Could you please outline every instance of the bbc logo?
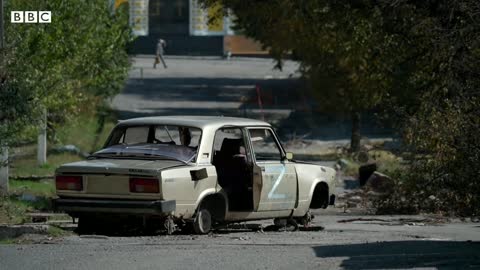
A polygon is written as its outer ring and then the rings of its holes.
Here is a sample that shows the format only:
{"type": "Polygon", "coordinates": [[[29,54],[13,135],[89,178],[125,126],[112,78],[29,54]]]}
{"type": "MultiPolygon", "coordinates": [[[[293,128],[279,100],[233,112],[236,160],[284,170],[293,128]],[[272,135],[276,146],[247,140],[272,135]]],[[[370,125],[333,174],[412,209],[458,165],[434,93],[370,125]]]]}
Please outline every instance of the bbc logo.
{"type": "Polygon", "coordinates": [[[51,23],[51,11],[11,11],[11,23],[51,23]]]}

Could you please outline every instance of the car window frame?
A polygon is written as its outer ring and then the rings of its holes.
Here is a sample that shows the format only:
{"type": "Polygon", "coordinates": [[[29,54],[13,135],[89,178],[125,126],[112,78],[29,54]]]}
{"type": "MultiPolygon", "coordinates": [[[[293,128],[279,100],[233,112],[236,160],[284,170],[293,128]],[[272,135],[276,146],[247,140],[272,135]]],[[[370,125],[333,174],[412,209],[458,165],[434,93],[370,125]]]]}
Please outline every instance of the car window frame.
{"type": "Polygon", "coordinates": [[[281,163],[286,161],[286,153],[275,132],[273,128],[269,126],[251,126],[245,128],[247,132],[246,132],[248,139],[249,148],[249,152],[251,152],[252,161],[256,164],[258,164],[255,154],[253,143],[251,139],[250,132],[251,129],[265,129],[271,131],[272,135],[273,135],[274,141],[277,146],[280,150],[281,157],[280,160],[273,160],[259,161],[263,163],[268,163],[277,162],[281,163]]]}
{"type": "Polygon", "coordinates": [[[251,153],[249,149],[249,140],[247,137],[247,133],[244,126],[237,126],[227,125],[218,128],[214,131],[213,136],[211,152],[210,162],[213,166],[213,160],[215,153],[215,141],[217,136],[217,132],[220,130],[225,129],[238,129],[241,131],[246,153],[247,161],[248,162],[252,162],[253,158],[254,157],[249,154],[251,153]]]}

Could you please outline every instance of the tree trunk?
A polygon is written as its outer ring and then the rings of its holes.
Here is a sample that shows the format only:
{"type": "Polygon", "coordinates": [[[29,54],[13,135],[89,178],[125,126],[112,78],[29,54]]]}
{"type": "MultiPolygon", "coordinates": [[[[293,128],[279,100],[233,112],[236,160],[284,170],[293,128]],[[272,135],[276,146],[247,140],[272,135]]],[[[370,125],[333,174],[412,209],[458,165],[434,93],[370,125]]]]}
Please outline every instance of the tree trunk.
{"type": "Polygon", "coordinates": [[[352,152],[359,152],[360,148],[360,141],[361,137],[360,130],[360,121],[361,115],[360,117],[360,112],[354,111],[352,113],[352,128],[350,150],[352,152]]]}

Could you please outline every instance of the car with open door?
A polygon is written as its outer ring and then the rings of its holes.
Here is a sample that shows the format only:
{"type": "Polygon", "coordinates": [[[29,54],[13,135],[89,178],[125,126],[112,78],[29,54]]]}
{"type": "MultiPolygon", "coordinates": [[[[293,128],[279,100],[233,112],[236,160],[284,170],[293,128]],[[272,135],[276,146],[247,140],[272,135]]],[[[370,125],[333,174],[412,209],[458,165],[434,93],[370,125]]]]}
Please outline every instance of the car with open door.
{"type": "Polygon", "coordinates": [[[102,220],[119,218],[120,222],[140,219],[142,226],[161,227],[169,233],[184,227],[192,227],[197,234],[207,233],[217,225],[252,220],[275,219],[276,224],[305,224],[309,222],[309,209],[325,208],[334,203],[335,172],[332,168],[296,161],[283,148],[271,125],[262,121],[241,118],[190,116],[164,116],[139,118],[121,121],[113,129],[103,148],[83,161],[65,164],[57,168],[55,177],[57,198],[53,201],[55,208],[79,219],[79,231],[88,230],[102,225],[102,220]]]}

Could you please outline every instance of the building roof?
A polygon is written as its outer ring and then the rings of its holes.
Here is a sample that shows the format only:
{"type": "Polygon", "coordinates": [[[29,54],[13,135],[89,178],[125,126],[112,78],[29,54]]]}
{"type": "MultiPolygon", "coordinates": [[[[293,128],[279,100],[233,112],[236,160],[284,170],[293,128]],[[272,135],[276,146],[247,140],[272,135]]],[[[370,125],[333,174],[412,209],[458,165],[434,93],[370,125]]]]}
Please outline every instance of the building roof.
{"type": "Polygon", "coordinates": [[[219,116],[157,116],[153,117],[148,117],[136,118],[125,120],[120,121],[118,125],[121,126],[127,125],[128,126],[151,124],[152,125],[162,124],[167,125],[175,125],[195,127],[203,129],[206,127],[237,126],[271,126],[266,122],[252,119],[244,118],[227,117],[219,116]]]}

